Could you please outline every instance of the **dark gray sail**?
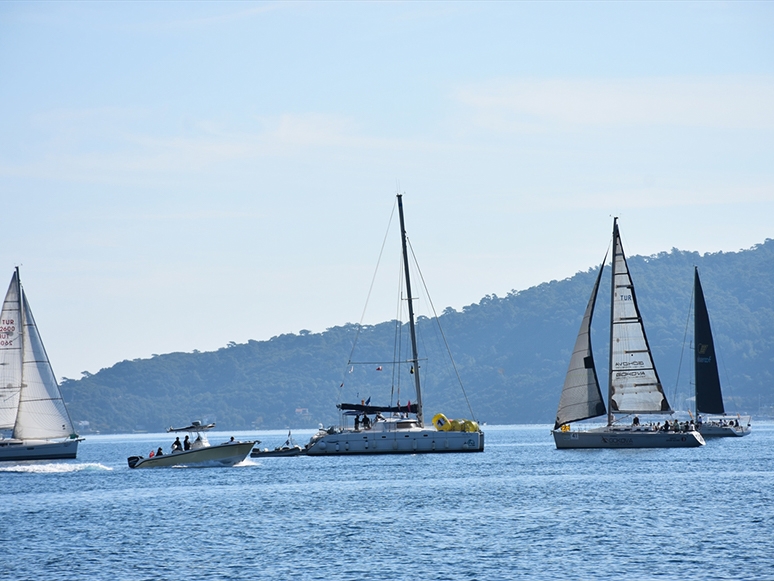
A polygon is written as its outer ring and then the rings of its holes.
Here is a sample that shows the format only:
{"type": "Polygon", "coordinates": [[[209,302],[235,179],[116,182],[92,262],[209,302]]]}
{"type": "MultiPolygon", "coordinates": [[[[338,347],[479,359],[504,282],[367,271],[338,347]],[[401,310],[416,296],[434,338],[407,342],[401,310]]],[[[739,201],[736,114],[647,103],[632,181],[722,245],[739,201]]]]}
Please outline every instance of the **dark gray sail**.
{"type": "Polygon", "coordinates": [[[601,416],[607,413],[600,389],[593,358],[590,329],[598,290],[606,258],[600,269],[578,333],[566,376],[560,400],[554,430],[570,422],[601,416]]]}
{"type": "Polygon", "coordinates": [[[695,268],[694,310],[695,374],[695,385],[696,407],[698,413],[713,414],[725,414],[713,338],[706,304],[697,268],[695,268]]]}

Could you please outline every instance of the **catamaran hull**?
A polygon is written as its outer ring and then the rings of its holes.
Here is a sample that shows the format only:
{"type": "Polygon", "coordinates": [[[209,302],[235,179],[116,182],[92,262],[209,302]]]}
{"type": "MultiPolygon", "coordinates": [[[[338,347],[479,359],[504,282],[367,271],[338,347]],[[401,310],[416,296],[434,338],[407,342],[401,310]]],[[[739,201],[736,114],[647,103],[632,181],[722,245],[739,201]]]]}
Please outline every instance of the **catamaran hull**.
{"type": "Polygon", "coordinates": [[[611,448],[612,449],[629,448],[675,448],[698,447],[706,444],[700,433],[695,431],[685,432],[661,432],[629,430],[602,430],[576,431],[570,431],[552,430],[557,449],[611,448]]]}
{"type": "Polygon", "coordinates": [[[250,453],[256,441],[242,442],[228,443],[180,452],[176,452],[150,458],[146,458],[134,456],[128,458],[129,468],[193,467],[230,467],[244,460],[250,453]]]}
{"type": "Polygon", "coordinates": [[[71,459],[76,459],[79,439],[63,441],[46,441],[0,440],[0,461],[54,460],[71,459]]]}
{"type": "Polygon", "coordinates": [[[346,431],[313,438],[307,448],[306,455],[350,455],[442,453],[482,452],[484,448],[484,434],[480,432],[447,432],[432,430],[411,430],[390,432],[346,431]]]}

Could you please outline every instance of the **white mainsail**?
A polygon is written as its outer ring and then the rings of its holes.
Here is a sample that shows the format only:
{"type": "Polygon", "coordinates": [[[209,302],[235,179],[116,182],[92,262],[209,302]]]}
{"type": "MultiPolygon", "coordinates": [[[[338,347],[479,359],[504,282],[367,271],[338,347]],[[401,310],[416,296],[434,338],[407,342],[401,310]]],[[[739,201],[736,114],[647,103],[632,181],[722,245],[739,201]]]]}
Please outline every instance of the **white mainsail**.
{"type": "Polygon", "coordinates": [[[654,365],[637,303],[633,285],[624,253],[617,224],[614,221],[611,332],[610,365],[610,412],[633,413],[650,413],[669,412],[670,408],[654,365]]]}
{"type": "Polygon", "coordinates": [[[13,276],[0,312],[0,429],[6,430],[14,427],[18,410],[21,381],[22,344],[20,332],[21,328],[21,319],[18,278],[15,271],[13,276]]]}
{"type": "Polygon", "coordinates": [[[591,324],[596,299],[606,257],[601,266],[578,333],[566,376],[560,400],[556,418],[555,429],[567,423],[600,416],[606,413],[595,368],[591,343],[591,324]]]}

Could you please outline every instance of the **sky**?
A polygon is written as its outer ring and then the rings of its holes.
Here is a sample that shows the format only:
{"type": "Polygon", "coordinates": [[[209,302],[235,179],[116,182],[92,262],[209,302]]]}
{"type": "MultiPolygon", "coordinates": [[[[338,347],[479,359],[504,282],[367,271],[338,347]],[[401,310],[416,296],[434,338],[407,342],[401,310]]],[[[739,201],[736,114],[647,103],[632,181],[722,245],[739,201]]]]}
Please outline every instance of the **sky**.
{"type": "MultiPolygon", "coordinates": [[[[360,321],[397,192],[403,192],[408,234],[436,309],[461,308],[491,294],[501,296],[596,266],[605,255],[614,216],[618,215],[626,253],[650,255],[675,248],[703,252],[743,250],[774,236],[774,2],[192,2],[4,2],[0,6],[0,282],[17,267],[57,377],[77,378],[120,361],[176,351],[214,350],[226,345],[360,321]]],[[[372,292],[364,323],[393,318],[395,286],[372,292]]],[[[398,238],[390,233],[387,246],[397,250],[398,238]]]]}

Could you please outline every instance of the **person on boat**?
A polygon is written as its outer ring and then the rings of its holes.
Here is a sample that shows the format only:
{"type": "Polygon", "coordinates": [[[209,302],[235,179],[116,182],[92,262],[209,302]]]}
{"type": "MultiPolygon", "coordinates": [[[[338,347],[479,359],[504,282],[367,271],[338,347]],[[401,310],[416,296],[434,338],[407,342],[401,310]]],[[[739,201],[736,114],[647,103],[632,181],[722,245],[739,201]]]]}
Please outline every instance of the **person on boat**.
{"type": "Polygon", "coordinates": [[[184,439],[183,445],[183,449],[186,451],[190,450],[191,446],[191,443],[188,435],[186,435],[184,439]]]}
{"type": "Polygon", "coordinates": [[[362,423],[363,425],[363,429],[368,430],[371,426],[371,422],[369,418],[366,414],[364,414],[362,423]]]}
{"type": "Polygon", "coordinates": [[[178,436],[176,438],[172,445],[172,452],[178,452],[183,451],[183,448],[178,436]]]}
{"type": "Polygon", "coordinates": [[[358,415],[355,416],[354,425],[354,429],[355,431],[359,431],[360,423],[360,416],[358,415]]]}
{"type": "Polygon", "coordinates": [[[156,456],[159,456],[163,455],[163,450],[160,446],[156,452],[156,456]]]}
{"type": "Polygon", "coordinates": [[[149,454],[149,458],[153,458],[155,455],[155,453],[152,449],[149,454]]]}
{"type": "Polygon", "coordinates": [[[375,417],[374,422],[383,421],[385,421],[385,419],[381,412],[377,412],[375,417]]]}
{"type": "Polygon", "coordinates": [[[230,443],[234,443],[235,441],[235,440],[234,436],[231,436],[230,439],[230,443]]]}
{"type": "Polygon", "coordinates": [[[634,426],[638,426],[640,425],[640,421],[638,416],[635,415],[633,419],[632,424],[634,426]]]}

